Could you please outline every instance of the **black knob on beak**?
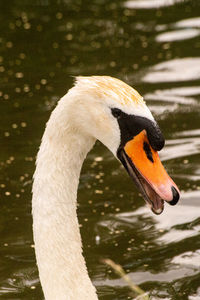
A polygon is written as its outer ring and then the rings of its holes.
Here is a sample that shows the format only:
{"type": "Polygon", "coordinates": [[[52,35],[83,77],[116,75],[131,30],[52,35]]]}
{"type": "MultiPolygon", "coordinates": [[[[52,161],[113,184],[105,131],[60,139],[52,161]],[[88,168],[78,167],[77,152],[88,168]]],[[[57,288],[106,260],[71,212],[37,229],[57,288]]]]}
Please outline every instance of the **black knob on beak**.
{"type": "Polygon", "coordinates": [[[169,204],[173,206],[176,205],[180,197],[180,195],[176,188],[173,186],[171,187],[173,198],[169,203],[169,204]]]}

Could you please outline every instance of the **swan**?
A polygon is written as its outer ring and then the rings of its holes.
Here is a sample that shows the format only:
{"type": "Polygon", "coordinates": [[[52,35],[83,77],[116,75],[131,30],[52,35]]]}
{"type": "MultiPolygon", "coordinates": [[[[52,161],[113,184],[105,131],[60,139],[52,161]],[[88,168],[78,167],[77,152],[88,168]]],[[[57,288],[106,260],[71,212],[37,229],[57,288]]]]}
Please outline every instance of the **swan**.
{"type": "Polygon", "coordinates": [[[53,111],[47,124],[37,156],[33,184],[32,212],[33,218],[33,231],[36,257],[40,280],[46,300],[98,300],[95,288],[89,278],[84,258],[82,254],[82,245],[76,209],[77,205],[77,191],[82,164],[87,154],[93,146],[96,140],[101,141],[123,165],[138,187],[147,203],[155,214],[160,214],[164,207],[164,200],[174,206],[179,199],[179,189],[166,172],[160,161],[157,151],[161,150],[164,145],[164,138],[159,127],[153,117],[145,102],[138,92],[122,81],[108,76],[90,76],[86,77],[77,77],[74,86],[62,97],[53,111]]]}

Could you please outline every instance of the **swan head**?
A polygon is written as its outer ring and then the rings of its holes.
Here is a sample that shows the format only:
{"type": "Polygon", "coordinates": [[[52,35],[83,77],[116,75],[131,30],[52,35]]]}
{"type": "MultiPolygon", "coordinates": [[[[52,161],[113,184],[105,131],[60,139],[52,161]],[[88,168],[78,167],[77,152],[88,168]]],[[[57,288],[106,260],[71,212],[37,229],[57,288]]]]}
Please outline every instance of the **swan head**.
{"type": "Polygon", "coordinates": [[[71,112],[78,124],[78,128],[82,128],[88,134],[101,141],[114,155],[123,165],[130,176],[134,181],[142,194],[145,200],[155,214],[161,214],[164,208],[164,200],[173,206],[179,201],[179,191],[176,185],[165,170],[159,158],[158,152],[164,147],[165,141],[160,129],[142,97],[138,92],[128,85],[120,80],[107,76],[93,76],[89,77],[77,77],[75,86],[70,92],[77,101],[76,106],[80,108],[77,119],[77,113],[71,112]]]}

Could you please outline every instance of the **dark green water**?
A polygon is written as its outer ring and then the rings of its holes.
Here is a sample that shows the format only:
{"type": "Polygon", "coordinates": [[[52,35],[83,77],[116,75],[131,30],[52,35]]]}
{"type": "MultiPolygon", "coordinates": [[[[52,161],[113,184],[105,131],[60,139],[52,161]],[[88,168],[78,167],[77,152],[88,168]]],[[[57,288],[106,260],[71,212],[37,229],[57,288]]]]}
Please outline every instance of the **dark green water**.
{"type": "Polygon", "coordinates": [[[166,206],[162,216],[154,216],[147,207],[123,169],[108,150],[98,143],[88,157],[83,168],[79,190],[79,205],[78,212],[83,242],[84,251],[90,275],[97,288],[99,299],[105,300],[134,298],[127,285],[106,266],[101,263],[101,259],[107,257],[122,265],[133,281],[149,292],[153,299],[194,300],[200,299],[200,130],[200,1],[152,0],[108,1],[104,0],[34,0],[0,0],[0,170],[0,299],[43,299],[36,266],[32,238],[31,197],[31,180],[34,169],[34,161],[46,121],[57,101],[71,86],[75,75],[110,75],[122,79],[137,89],[144,97],[159,123],[166,138],[166,146],[160,154],[168,171],[172,176],[183,193],[179,205],[172,207],[166,206]]]}

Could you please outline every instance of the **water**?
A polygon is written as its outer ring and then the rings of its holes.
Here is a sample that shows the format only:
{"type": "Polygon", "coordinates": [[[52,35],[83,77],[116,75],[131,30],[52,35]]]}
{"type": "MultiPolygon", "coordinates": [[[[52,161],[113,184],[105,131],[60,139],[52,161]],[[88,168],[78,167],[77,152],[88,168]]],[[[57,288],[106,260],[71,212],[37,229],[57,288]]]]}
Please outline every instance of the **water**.
{"type": "Polygon", "coordinates": [[[180,188],[182,196],[179,206],[171,207],[166,205],[164,213],[160,216],[152,215],[123,169],[110,153],[98,142],[86,160],[83,168],[79,190],[79,205],[78,212],[85,256],[90,275],[97,288],[99,299],[132,299],[134,296],[123,281],[101,262],[102,258],[110,258],[122,265],[133,281],[150,293],[153,299],[195,300],[200,299],[200,220],[199,216],[200,196],[200,86],[200,8],[199,1],[153,0],[106,1],[100,0],[89,1],[73,0],[38,0],[33,2],[26,0],[0,1],[0,121],[0,172],[0,299],[43,299],[36,268],[32,236],[31,199],[31,180],[34,169],[34,160],[47,119],[56,102],[71,86],[75,75],[109,75],[120,78],[136,88],[144,97],[159,123],[166,138],[166,146],[160,155],[168,171],[180,188]]]}

